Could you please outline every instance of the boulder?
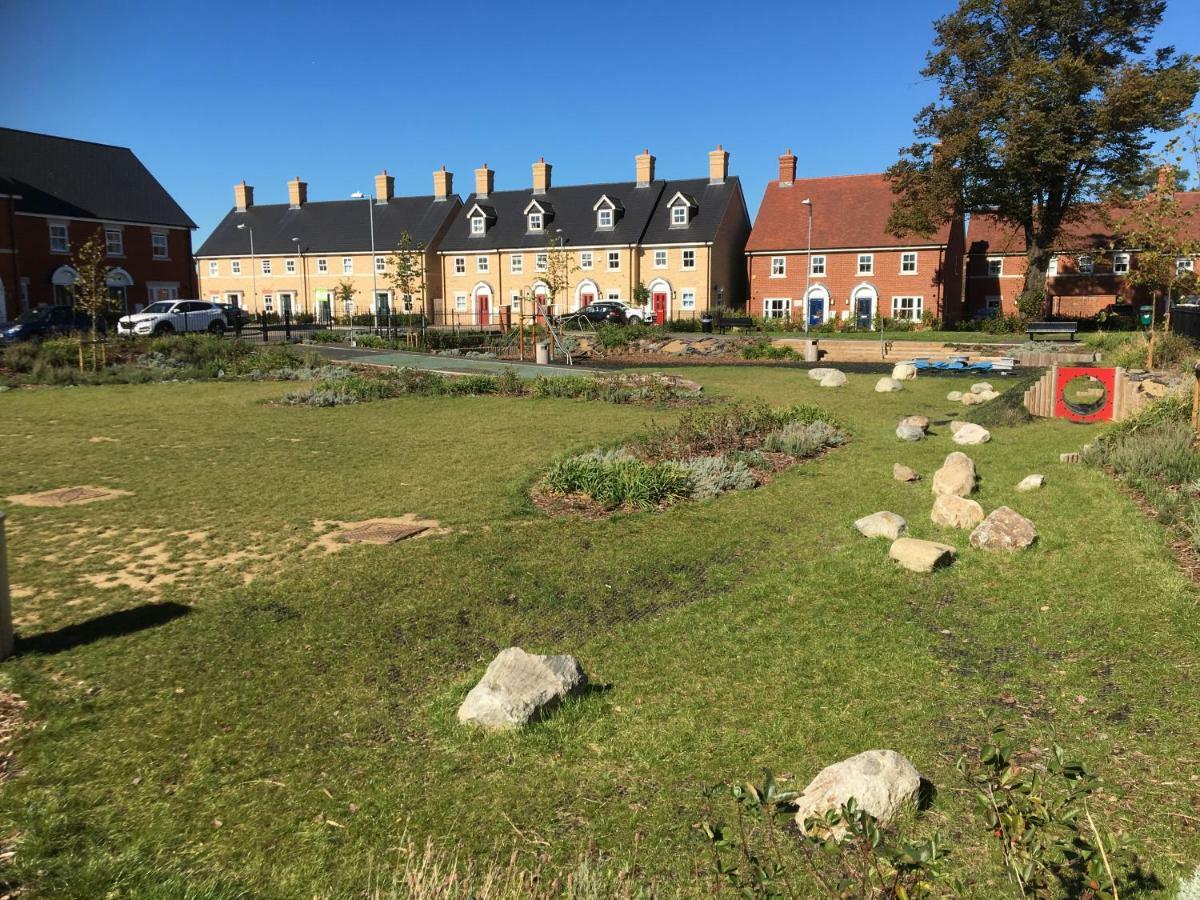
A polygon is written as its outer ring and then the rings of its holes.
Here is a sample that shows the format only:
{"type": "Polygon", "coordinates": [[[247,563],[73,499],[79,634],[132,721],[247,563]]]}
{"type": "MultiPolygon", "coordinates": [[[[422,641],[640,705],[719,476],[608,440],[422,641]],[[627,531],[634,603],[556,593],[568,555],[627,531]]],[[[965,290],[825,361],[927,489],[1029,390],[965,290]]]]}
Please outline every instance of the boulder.
{"type": "MultiPolygon", "coordinates": [[[[869,750],[824,768],[805,788],[795,802],[797,810],[795,820],[801,831],[806,833],[806,821],[821,818],[830,810],[839,810],[853,797],[859,808],[873,816],[883,828],[891,825],[906,807],[915,807],[919,802],[921,791],[921,775],[906,757],[892,750],[869,750]]],[[[834,838],[840,838],[846,829],[840,827],[832,829],[834,838]]]]}
{"type": "Polygon", "coordinates": [[[519,728],[552,710],[564,696],[580,692],[587,686],[587,677],[576,658],[568,655],[539,655],[527,653],[518,647],[509,647],[498,654],[489,665],[483,677],[470,691],[457,712],[458,722],[493,730],[519,728]]]}
{"type": "Polygon", "coordinates": [[[937,496],[931,512],[931,521],[937,525],[966,529],[975,528],[984,518],[984,513],[980,504],[971,499],[950,494],[937,496]]]}
{"type": "Polygon", "coordinates": [[[875,392],[880,393],[891,392],[895,392],[903,390],[903,384],[898,380],[893,378],[883,377],[878,380],[874,388],[875,392]]]}
{"type": "Polygon", "coordinates": [[[990,514],[970,534],[970,544],[978,549],[994,551],[1010,551],[1028,548],[1037,540],[1038,535],[1033,523],[1010,508],[1005,506],[997,509],[990,514]]]}
{"type": "Polygon", "coordinates": [[[1040,489],[1044,486],[1045,480],[1043,475],[1039,474],[1032,474],[1027,476],[1018,483],[1017,490],[1022,492],[1040,489]]]}
{"type": "Polygon", "coordinates": [[[893,466],[893,478],[898,481],[912,483],[920,480],[921,475],[913,469],[906,465],[895,463],[893,466]]]}
{"type": "Polygon", "coordinates": [[[911,363],[898,363],[893,368],[891,378],[902,381],[915,379],[918,373],[915,365],[911,363]]]}
{"type": "Polygon", "coordinates": [[[847,382],[847,378],[845,374],[839,370],[833,369],[824,376],[819,383],[820,386],[826,388],[834,388],[844,386],[847,382]]]}
{"type": "Polygon", "coordinates": [[[963,397],[963,392],[959,391],[952,391],[947,394],[947,400],[951,402],[961,402],[963,397]]]}
{"type": "Polygon", "coordinates": [[[990,441],[990,432],[981,426],[974,423],[965,423],[952,435],[952,439],[957,445],[967,446],[978,445],[990,441]]]}
{"type": "Polygon", "coordinates": [[[963,394],[961,399],[961,403],[966,406],[978,405],[985,402],[980,395],[968,392],[963,394]]]}
{"type": "Polygon", "coordinates": [[[893,542],[889,550],[889,556],[903,567],[914,572],[927,573],[942,565],[947,565],[952,562],[956,554],[955,548],[949,545],[936,542],[905,537],[901,537],[893,542]]]}
{"type": "Polygon", "coordinates": [[[970,386],[970,392],[974,394],[981,394],[987,392],[992,392],[993,388],[991,384],[987,382],[978,382],[970,386]]]}
{"type": "Polygon", "coordinates": [[[958,430],[968,423],[958,420],[952,420],[949,424],[949,429],[952,435],[958,431],[958,430]]]}
{"type": "Polygon", "coordinates": [[[990,401],[1000,396],[1000,392],[994,390],[981,392],[977,395],[981,402],[985,402],[990,401]]]}
{"type": "Polygon", "coordinates": [[[927,431],[931,422],[928,417],[923,415],[910,415],[900,420],[900,425],[910,425],[919,428],[923,431],[927,431]]]}
{"type": "Polygon", "coordinates": [[[855,521],[854,526],[863,536],[871,538],[878,537],[884,537],[894,541],[906,532],[907,525],[906,520],[897,514],[887,511],[880,511],[855,521]]]}
{"type": "Polygon", "coordinates": [[[815,367],[808,370],[808,377],[813,380],[820,382],[822,380],[829,374],[838,370],[827,367],[815,367]]]}
{"type": "Polygon", "coordinates": [[[942,465],[933,476],[931,488],[935,495],[951,494],[962,497],[968,496],[974,491],[976,478],[976,469],[973,461],[964,453],[956,451],[949,454],[942,465]]]}
{"type": "Polygon", "coordinates": [[[900,440],[913,442],[922,440],[925,436],[925,432],[916,426],[900,423],[895,430],[896,435],[900,440]]]}

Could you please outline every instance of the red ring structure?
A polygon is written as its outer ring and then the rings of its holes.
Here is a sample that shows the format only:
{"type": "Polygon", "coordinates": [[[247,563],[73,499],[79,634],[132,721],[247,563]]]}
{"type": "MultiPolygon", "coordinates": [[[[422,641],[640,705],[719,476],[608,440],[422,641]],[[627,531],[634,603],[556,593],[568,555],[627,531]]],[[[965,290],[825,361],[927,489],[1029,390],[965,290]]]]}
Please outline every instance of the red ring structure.
{"type": "Polygon", "coordinates": [[[1081,367],[1059,367],[1057,371],[1057,380],[1055,386],[1055,402],[1054,413],[1055,417],[1064,418],[1074,422],[1087,423],[1112,420],[1114,412],[1115,382],[1115,370],[1111,368],[1081,367]],[[1065,401],[1063,394],[1064,389],[1069,382],[1080,376],[1094,378],[1105,388],[1105,398],[1103,403],[1096,411],[1088,413],[1079,413],[1065,401]]]}

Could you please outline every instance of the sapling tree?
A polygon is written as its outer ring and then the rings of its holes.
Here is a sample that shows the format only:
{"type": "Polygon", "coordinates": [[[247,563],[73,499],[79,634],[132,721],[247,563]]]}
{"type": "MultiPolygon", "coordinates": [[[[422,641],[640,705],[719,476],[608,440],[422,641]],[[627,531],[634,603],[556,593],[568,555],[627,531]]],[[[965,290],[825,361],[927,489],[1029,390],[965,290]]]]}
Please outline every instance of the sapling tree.
{"type": "Polygon", "coordinates": [[[424,261],[426,248],[424,244],[414,240],[408,231],[403,230],[397,246],[390,255],[391,269],[388,280],[399,299],[405,312],[411,312],[414,304],[419,300],[423,319],[426,312],[426,286],[424,261]]]}
{"type": "Polygon", "coordinates": [[[91,318],[91,340],[97,341],[97,321],[101,319],[113,308],[114,302],[108,287],[108,280],[112,269],[106,264],[107,251],[103,233],[98,231],[82,243],[71,258],[71,265],[76,273],[74,288],[74,306],[91,318]]]}

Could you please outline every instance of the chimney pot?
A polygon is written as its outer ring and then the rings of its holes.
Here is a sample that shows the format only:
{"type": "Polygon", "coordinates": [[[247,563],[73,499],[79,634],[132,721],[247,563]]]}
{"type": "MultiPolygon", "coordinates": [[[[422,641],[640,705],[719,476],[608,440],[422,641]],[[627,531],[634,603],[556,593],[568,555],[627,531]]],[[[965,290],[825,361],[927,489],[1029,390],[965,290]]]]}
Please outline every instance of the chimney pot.
{"type": "Polygon", "coordinates": [[[642,153],[635,157],[636,181],[637,187],[648,187],[654,179],[655,173],[655,157],[650,154],[647,147],[642,153]]]}
{"type": "Polygon", "coordinates": [[[494,187],[494,172],[484,163],[482,167],[475,170],[475,192],[478,198],[484,199],[488,198],[494,187]]]}

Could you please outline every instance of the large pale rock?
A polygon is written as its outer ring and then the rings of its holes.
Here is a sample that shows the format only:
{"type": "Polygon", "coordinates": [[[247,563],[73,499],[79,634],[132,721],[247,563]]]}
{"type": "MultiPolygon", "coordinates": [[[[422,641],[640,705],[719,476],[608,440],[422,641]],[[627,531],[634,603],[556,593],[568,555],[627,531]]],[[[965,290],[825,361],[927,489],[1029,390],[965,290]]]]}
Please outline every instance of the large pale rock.
{"type": "Polygon", "coordinates": [[[897,481],[909,483],[919,481],[921,477],[919,473],[907,465],[895,463],[893,467],[893,478],[897,481]]]}
{"type": "Polygon", "coordinates": [[[1035,490],[1039,489],[1044,486],[1045,480],[1044,476],[1040,474],[1031,474],[1022,479],[1017,486],[1017,490],[1023,492],[1035,490]]]}
{"type": "Polygon", "coordinates": [[[959,451],[954,451],[947,456],[942,466],[933,476],[931,487],[935,495],[951,494],[963,497],[969,496],[975,489],[976,471],[974,463],[967,455],[959,451]]]}
{"type": "Polygon", "coordinates": [[[918,427],[902,423],[897,426],[895,432],[898,439],[905,441],[921,441],[925,436],[924,430],[918,427]]]}
{"type": "Polygon", "coordinates": [[[844,386],[847,382],[847,378],[845,374],[839,370],[833,369],[828,372],[819,382],[819,387],[830,388],[835,388],[844,386]]]}
{"type": "Polygon", "coordinates": [[[883,377],[878,380],[873,390],[878,393],[895,392],[903,390],[903,384],[899,380],[887,377],[883,377]]]}
{"type": "Polygon", "coordinates": [[[900,420],[899,424],[915,426],[923,431],[929,430],[930,421],[928,417],[923,415],[910,415],[900,420]]]}
{"type": "Polygon", "coordinates": [[[822,380],[830,373],[839,370],[827,367],[815,367],[808,370],[808,377],[813,380],[820,382],[822,380]]]}
{"type": "Polygon", "coordinates": [[[977,395],[982,402],[990,401],[1000,396],[1000,392],[994,390],[981,392],[977,395]]]}
{"type": "Polygon", "coordinates": [[[974,394],[982,394],[986,392],[992,392],[993,388],[991,384],[987,382],[978,382],[970,386],[970,392],[974,394]]]}
{"type": "Polygon", "coordinates": [[[898,363],[893,368],[891,378],[902,381],[916,379],[918,372],[914,364],[908,363],[898,363]]]}
{"type": "Polygon", "coordinates": [[[510,647],[500,652],[489,665],[482,679],[470,691],[457,712],[458,722],[494,730],[519,728],[552,710],[566,696],[580,691],[587,686],[587,678],[576,658],[568,655],[539,655],[527,653],[518,647],[510,647]]]}
{"type": "Polygon", "coordinates": [[[1033,523],[1007,506],[994,510],[970,535],[970,543],[978,549],[994,551],[1010,551],[1028,548],[1036,541],[1038,535],[1033,523]]]}
{"type": "Polygon", "coordinates": [[[883,537],[894,541],[906,532],[907,525],[906,520],[897,514],[887,511],[880,511],[855,521],[854,526],[863,536],[872,538],[883,537]]]}
{"type": "Polygon", "coordinates": [[[961,400],[962,404],[966,406],[978,405],[985,402],[980,395],[968,392],[963,394],[961,400]]]}
{"type": "Polygon", "coordinates": [[[952,440],[957,444],[963,446],[979,445],[990,441],[990,432],[978,424],[972,423],[964,423],[952,436],[952,440]]]}
{"type": "Polygon", "coordinates": [[[942,565],[947,565],[952,562],[956,554],[956,549],[948,544],[906,537],[901,537],[893,542],[889,550],[889,556],[903,567],[913,572],[927,573],[942,565]]]}
{"type": "Polygon", "coordinates": [[[958,430],[968,423],[963,421],[957,420],[952,420],[949,424],[949,429],[952,435],[958,431],[958,430]]]}
{"type": "Polygon", "coordinates": [[[931,519],[933,523],[944,526],[966,529],[975,528],[984,518],[984,512],[980,504],[971,499],[950,494],[946,494],[936,497],[931,513],[931,519]]]}
{"type": "MultiPolygon", "coordinates": [[[[840,810],[851,798],[855,799],[859,808],[873,816],[881,826],[891,825],[906,807],[918,805],[921,788],[921,775],[907,758],[893,750],[869,750],[826,767],[807,785],[796,801],[797,812],[795,820],[803,833],[806,829],[806,820],[823,817],[830,810],[840,810]]],[[[844,832],[845,828],[834,828],[833,835],[839,838],[844,832]]]]}
{"type": "Polygon", "coordinates": [[[963,397],[963,392],[955,390],[948,393],[946,399],[951,402],[961,402],[963,397]]]}

